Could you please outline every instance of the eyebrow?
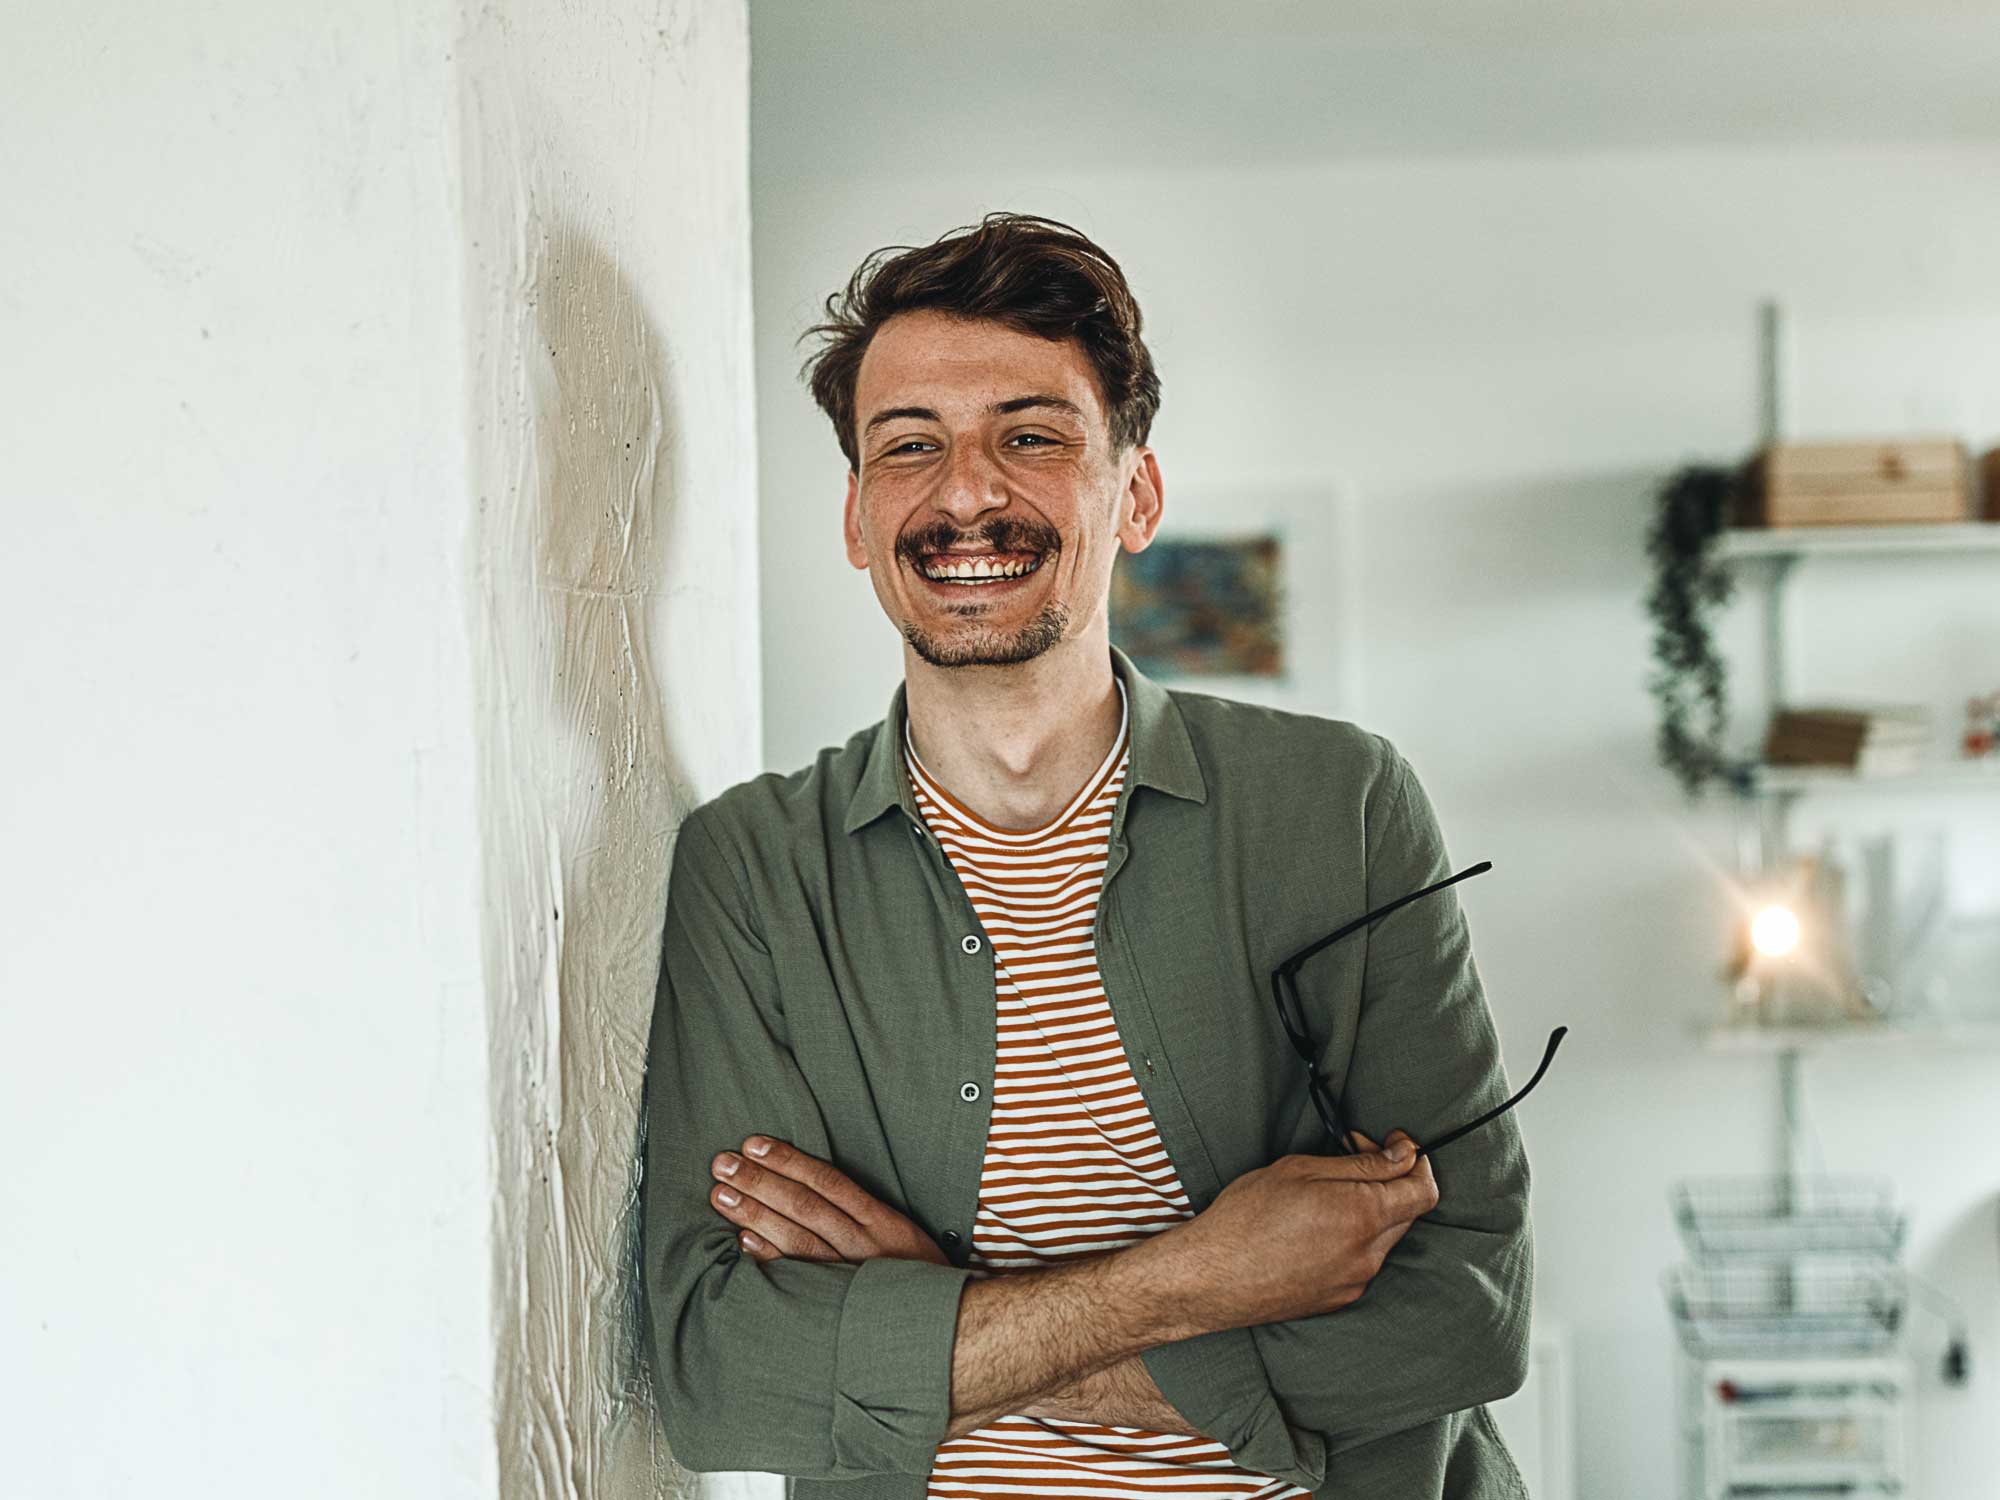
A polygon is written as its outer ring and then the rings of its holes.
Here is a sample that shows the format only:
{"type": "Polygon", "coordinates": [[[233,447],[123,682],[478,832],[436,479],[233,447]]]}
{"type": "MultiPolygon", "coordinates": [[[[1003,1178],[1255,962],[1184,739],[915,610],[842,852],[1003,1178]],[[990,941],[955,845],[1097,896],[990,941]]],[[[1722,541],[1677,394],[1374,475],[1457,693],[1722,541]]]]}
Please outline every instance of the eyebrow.
{"type": "MultiPolygon", "coordinates": [[[[1047,409],[1067,414],[1081,421],[1086,420],[1084,411],[1075,403],[1053,393],[1034,393],[995,403],[987,408],[988,415],[1004,415],[1031,409],[1047,409]]],[[[883,424],[906,418],[931,421],[942,420],[935,409],[918,406],[904,406],[885,409],[873,415],[863,427],[864,436],[883,424]]]]}

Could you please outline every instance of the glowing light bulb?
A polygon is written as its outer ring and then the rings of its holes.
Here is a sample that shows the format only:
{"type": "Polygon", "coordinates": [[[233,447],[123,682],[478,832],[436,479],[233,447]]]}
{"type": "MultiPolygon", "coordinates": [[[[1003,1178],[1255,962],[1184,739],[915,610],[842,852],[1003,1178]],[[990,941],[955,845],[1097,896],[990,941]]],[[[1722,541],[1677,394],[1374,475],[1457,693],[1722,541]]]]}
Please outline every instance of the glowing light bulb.
{"type": "Polygon", "coordinates": [[[1799,945],[1800,925],[1794,913],[1782,905],[1772,905],[1759,912],[1753,921],[1751,928],[1751,941],[1759,953],[1769,956],[1781,956],[1791,952],[1799,945]]]}

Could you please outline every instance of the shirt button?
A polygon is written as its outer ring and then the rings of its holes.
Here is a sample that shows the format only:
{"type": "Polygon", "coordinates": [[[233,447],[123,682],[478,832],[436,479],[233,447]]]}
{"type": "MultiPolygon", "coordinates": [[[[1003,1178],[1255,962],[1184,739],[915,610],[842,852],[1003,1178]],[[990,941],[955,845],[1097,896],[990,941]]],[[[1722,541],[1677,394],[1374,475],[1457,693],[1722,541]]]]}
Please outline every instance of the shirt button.
{"type": "Polygon", "coordinates": [[[980,1087],[976,1082],[968,1081],[961,1084],[959,1092],[961,1099],[968,1102],[977,1100],[980,1094],[980,1087]]]}
{"type": "Polygon", "coordinates": [[[964,953],[971,955],[979,952],[981,945],[981,940],[977,935],[968,934],[961,939],[961,948],[964,953]]]}
{"type": "Polygon", "coordinates": [[[942,1240],[945,1245],[955,1247],[960,1243],[961,1237],[957,1231],[947,1230],[942,1234],[942,1240]]]}

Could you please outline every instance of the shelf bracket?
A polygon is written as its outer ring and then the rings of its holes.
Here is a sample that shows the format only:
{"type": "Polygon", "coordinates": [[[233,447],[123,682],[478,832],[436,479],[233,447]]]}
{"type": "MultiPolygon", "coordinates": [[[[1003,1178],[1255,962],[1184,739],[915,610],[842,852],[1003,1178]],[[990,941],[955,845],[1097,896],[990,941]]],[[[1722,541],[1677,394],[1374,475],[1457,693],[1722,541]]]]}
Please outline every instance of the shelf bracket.
{"type": "Polygon", "coordinates": [[[1790,664],[1787,658],[1787,634],[1785,628],[1786,585],[1798,561],[1797,554],[1778,554],[1771,557],[1764,594],[1762,615],[1765,699],[1767,710],[1774,713],[1788,704],[1790,687],[1790,664]]]}

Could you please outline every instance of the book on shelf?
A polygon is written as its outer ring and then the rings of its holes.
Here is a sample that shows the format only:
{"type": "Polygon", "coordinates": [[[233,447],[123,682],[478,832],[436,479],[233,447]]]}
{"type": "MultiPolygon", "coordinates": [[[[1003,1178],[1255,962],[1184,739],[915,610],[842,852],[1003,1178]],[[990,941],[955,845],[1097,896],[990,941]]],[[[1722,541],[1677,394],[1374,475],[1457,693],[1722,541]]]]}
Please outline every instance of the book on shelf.
{"type": "Polygon", "coordinates": [[[1846,703],[1806,705],[1782,709],[1772,715],[1763,750],[1764,762],[1780,766],[1822,766],[1864,774],[1897,773],[1921,769],[1931,730],[1931,714],[1919,705],[1846,703]]]}

